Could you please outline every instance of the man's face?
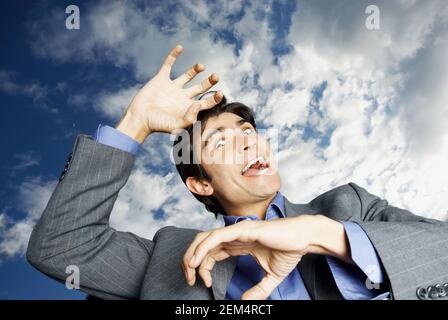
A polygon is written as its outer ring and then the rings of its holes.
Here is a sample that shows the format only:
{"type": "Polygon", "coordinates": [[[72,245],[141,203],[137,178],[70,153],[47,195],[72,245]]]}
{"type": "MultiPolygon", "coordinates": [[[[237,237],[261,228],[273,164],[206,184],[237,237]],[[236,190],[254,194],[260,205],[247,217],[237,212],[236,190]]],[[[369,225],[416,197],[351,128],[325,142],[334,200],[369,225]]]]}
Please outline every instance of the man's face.
{"type": "Polygon", "coordinates": [[[234,207],[267,199],[279,190],[281,181],[270,147],[266,140],[257,133],[252,125],[233,113],[226,112],[208,119],[200,140],[196,138],[195,145],[196,156],[201,160],[201,165],[212,179],[210,184],[213,189],[213,195],[225,206],[229,204],[234,207]]]}

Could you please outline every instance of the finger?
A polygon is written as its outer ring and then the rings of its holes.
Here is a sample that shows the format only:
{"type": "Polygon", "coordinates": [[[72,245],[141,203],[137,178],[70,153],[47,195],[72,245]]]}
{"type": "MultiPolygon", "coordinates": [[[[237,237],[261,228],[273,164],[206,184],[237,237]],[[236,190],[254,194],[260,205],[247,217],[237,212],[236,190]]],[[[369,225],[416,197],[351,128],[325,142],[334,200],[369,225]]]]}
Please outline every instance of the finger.
{"type": "Polygon", "coordinates": [[[184,116],[184,120],[187,124],[191,124],[195,122],[197,120],[197,116],[199,112],[200,112],[202,108],[202,104],[199,102],[195,102],[188,108],[184,116]]]}
{"type": "Polygon", "coordinates": [[[221,228],[211,232],[209,236],[203,239],[197,246],[194,252],[194,254],[190,262],[189,266],[193,268],[198,267],[207,253],[216,248],[223,243],[239,240],[245,242],[252,242],[257,239],[250,237],[250,230],[256,223],[256,221],[243,221],[231,226],[221,228]]]}
{"type": "Polygon", "coordinates": [[[205,257],[199,267],[199,271],[198,272],[207,288],[212,286],[212,279],[211,272],[215,264],[220,261],[224,260],[232,256],[237,256],[248,255],[250,250],[251,244],[248,248],[246,244],[239,244],[235,246],[228,244],[224,244],[226,245],[221,246],[214,250],[205,257]]]}
{"type": "Polygon", "coordinates": [[[221,102],[221,101],[223,97],[223,93],[220,91],[218,91],[211,97],[203,101],[198,101],[192,104],[187,110],[185,114],[183,119],[186,123],[187,125],[190,124],[194,123],[197,119],[198,113],[203,110],[211,108],[221,102]]]}
{"type": "Polygon", "coordinates": [[[172,81],[176,84],[180,86],[183,86],[194,78],[196,75],[205,70],[205,69],[204,65],[200,64],[195,64],[193,67],[174,80],[172,81]]]}
{"type": "Polygon", "coordinates": [[[222,92],[223,91],[217,91],[213,96],[205,100],[201,101],[201,110],[209,109],[213,107],[221,102],[224,96],[222,92]]]}
{"type": "Polygon", "coordinates": [[[219,81],[219,77],[216,73],[212,73],[208,78],[204,80],[200,83],[189,88],[185,89],[187,94],[190,98],[194,97],[207,91],[219,81]]]}
{"type": "Polygon", "coordinates": [[[203,262],[200,266],[198,272],[202,279],[206,287],[210,288],[212,285],[212,279],[211,272],[213,268],[216,263],[217,262],[221,261],[230,257],[230,256],[231,255],[224,250],[220,249],[215,251],[211,254],[207,255],[203,262]]]}
{"type": "Polygon", "coordinates": [[[236,255],[234,254],[235,252],[238,256],[242,251],[243,253],[244,254],[249,254],[252,249],[259,246],[256,242],[252,242],[248,243],[248,242],[233,241],[231,242],[225,243],[223,244],[223,248],[231,255],[236,255]]]}
{"type": "Polygon", "coordinates": [[[228,242],[236,239],[238,235],[236,231],[232,229],[228,229],[226,233],[214,231],[204,240],[198,244],[190,261],[189,266],[195,268],[201,264],[205,256],[210,252],[218,247],[218,246],[227,241],[228,242]]]}
{"type": "Polygon", "coordinates": [[[266,274],[260,282],[242,294],[241,300],[263,300],[267,299],[275,288],[280,284],[283,279],[278,278],[270,274],[266,274]]]}
{"type": "Polygon", "coordinates": [[[167,74],[169,76],[171,72],[171,69],[174,63],[177,58],[181,53],[183,51],[183,47],[180,45],[176,45],[171,51],[167,57],[166,58],[160,70],[160,72],[167,74]]]}
{"type": "Polygon", "coordinates": [[[189,279],[188,273],[184,265],[183,266],[183,262],[181,265],[182,271],[184,275],[184,276],[188,283],[188,277],[189,279]]]}
{"type": "Polygon", "coordinates": [[[191,258],[192,257],[197,246],[200,242],[203,239],[208,236],[210,232],[200,232],[199,234],[198,232],[190,245],[187,249],[183,257],[182,266],[184,270],[185,270],[187,283],[190,285],[193,285],[195,281],[195,272],[196,274],[195,268],[191,268],[189,265],[191,258]]]}

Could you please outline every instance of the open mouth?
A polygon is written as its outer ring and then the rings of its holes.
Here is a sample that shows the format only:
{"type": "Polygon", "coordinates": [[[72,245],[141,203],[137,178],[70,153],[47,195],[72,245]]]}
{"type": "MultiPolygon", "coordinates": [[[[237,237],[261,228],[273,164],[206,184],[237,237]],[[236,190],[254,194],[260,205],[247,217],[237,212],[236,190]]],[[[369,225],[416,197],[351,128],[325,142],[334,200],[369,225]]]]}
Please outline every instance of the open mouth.
{"type": "Polygon", "coordinates": [[[250,176],[255,176],[264,174],[268,170],[269,166],[269,164],[262,155],[248,162],[241,172],[242,175],[247,177],[250,176]]]}

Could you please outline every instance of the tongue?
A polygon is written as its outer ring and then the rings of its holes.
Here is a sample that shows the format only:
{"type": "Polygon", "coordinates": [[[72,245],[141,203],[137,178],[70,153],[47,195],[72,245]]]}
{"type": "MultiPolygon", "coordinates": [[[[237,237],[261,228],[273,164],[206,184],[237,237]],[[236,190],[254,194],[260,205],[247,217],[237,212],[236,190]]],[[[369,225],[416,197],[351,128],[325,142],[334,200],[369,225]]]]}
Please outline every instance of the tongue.
{"type": "MultiPolygon", "coordinates": [[[[252,167],[250,168],[245,171],[243,175],[246,176],[253,176],[257,175],[260,170],[256,168],[252,168],[252,167]]],[[[264,169],[262,168],[261,168],[259,169],[264,169]]]]}
{"type": "Polygon", "coordinates": [[[244,176],[253,176],[258,175],[259,171],[263,170],[269,166],[258,162],[256,163],[250,167],[249,168],[249,169],[245,171],[244,176]]]}

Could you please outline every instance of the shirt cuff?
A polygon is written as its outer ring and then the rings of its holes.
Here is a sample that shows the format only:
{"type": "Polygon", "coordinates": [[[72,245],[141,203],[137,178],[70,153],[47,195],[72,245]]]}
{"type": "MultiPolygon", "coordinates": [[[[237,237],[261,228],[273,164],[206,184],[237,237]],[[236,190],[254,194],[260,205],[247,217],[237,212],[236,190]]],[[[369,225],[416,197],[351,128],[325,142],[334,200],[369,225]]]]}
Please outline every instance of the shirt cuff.
{"type": "Polygon", "coordinates": [[[140,148],[140,143],[127,135],[111,127],[106,125],[104,126],[100,124],[97,129],[94,135],[94,140],[97,142],[131,153],[136,156],[140,148]]]}
{"type": "Polygon", "coordinates": [[[353,222],[341,221],[344,226],[347,237],[350,245],[351,257],[356,264],[373,283],[379,284],[384,282],[384,278],[381,263],[377,254],[370,240],[362,228],[357,223],[353,222]]]}
{"type": "Polygon", "coordinates": [[[371,242],[363,230],[357,223],[342,221],[350,246],[352,259],[356,265],[350,264],[327,255],[327,261],[338,288],[345,300],[386,299],[390,298],[390,293],[385,291],[383,286],[379,286],[384,280],[380,261],[371,242]]]}

